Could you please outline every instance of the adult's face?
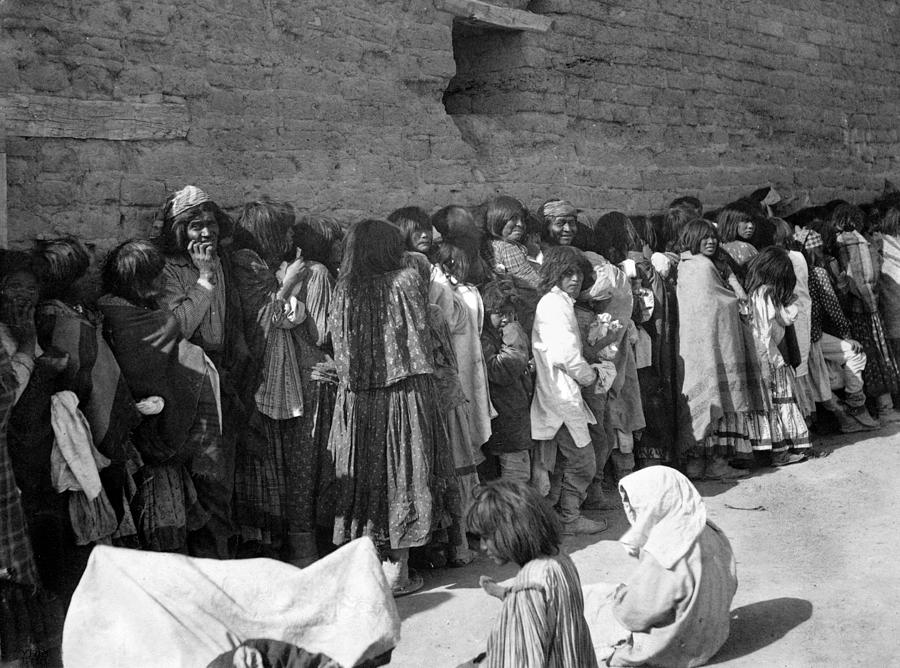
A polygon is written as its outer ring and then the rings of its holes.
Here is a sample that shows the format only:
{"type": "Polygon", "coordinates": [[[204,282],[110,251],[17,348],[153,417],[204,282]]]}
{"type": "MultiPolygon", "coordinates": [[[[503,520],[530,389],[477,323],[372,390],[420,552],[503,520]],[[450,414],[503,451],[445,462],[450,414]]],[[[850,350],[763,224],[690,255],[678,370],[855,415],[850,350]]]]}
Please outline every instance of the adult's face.
{"type": "Polygon", "coordinates": [[[210,244],[211,250],[216,251],[218,247],[219,233],[219,225],[213,212],[209,211],[199,211],[195,217],[191,219],[186,228],[188,244],[189,246],[193,243],[203,243],[210,244]]]}
{"type": "Polygon", "coordinates": [[[19,271],[13,273],[4,279],[0,285],[0,296],[2,296],[3,303],[20,307],[27,305],[36,306],[39,299],[39,285],[35,276],[28,272],[24,271],[19,271]]]}
{"type": "Polygon", "coordinates": [[[519,243],[524,239],[526,230],[524,223],[521,217],[517,215],[511,219],[506,223],[501,231],[501,235],[503,239],[510,242],[519,243]]]}
{"type": "Polygon", "coordinates": [[[558,216],[549,218],[548,229],[549,237],[552,243],[556,245],[567,246],[572,244],[577,230],[577,218],[574,216],[558,216]]]}

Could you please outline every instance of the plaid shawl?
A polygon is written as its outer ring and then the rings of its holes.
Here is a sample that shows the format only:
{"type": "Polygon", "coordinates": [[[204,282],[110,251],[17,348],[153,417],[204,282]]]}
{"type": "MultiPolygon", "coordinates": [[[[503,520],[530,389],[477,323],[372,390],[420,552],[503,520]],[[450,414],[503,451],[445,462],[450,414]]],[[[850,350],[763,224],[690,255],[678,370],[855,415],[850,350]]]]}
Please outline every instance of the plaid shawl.
{"type": "Polygon", "coordinates": [[[878,312],[878,304],[876,288],[881,267],[877,252],[874,248],[859,232],[853,231],[840,233],[837,238],[839,261],[851,282],[851,291],[860,301],[866,313],[878,312]]]}
{"type": "Polygon", "coordinates": [[[140,417],[115,357],[102,336],[97,317],[87,312],[82,313],[58,300],[50,300],[39,304],[36,320],[39,345],[46,350],[52,346],[70,355],[67,368],[61,375],[58,390],[73,390],[79,398],[79,404],[90,425],[96,448],[113,461],[136,459],[137,455],[128,439],[129,433],[140,421],[140,417]]]}
{"type": "Polygon", "coordinates": [[[0,345],[0,579],[7,579],[29,586],[37,586],[38,577],[20,498],[6,441],[6,429],[17,383],[10,364],[10,358],[0,345]]]}

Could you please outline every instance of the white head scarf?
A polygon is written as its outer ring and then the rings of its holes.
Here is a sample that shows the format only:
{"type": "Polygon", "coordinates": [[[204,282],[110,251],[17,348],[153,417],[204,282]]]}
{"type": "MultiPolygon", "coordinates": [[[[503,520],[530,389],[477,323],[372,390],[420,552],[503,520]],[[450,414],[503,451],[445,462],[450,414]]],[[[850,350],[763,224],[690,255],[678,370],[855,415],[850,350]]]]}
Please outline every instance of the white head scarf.
{"type": "Polygon", "coordinates": [[[210,197],[202,190],[192,185],[188,185],[175,193],[172,199],[170,216],[173,218],[190,208],[211,201],[210,197]]]}
{"type": "Polygon", "coordinates": [[[620,542],[641,548],[649,553],[666,569],[671,569],[677,561],[685,556],[702,533],[707,521],[706,507],[699,493],[686,477],[674,469],[664,466],[650,466],[624,477],[619,484],[619,489],[627,516],[632,526],[621,538],[620,542]]]}

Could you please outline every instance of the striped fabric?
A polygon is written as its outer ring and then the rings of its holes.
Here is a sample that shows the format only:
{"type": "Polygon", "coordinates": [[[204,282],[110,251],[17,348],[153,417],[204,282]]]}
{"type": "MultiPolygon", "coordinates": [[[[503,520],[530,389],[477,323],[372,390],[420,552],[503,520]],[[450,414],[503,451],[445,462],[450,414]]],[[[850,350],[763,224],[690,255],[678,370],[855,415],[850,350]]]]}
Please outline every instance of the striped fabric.
{"type": "Polygon", "coordinates": [[[580,580],[574,564],[567,555],[561,553],[556,556],[533,559],[519,571],[504,599],[501,612],[488,639],[486,657],[480,665],[490,668],[589,668],[598,666],[584,614],[584,603],[580,580]]]}

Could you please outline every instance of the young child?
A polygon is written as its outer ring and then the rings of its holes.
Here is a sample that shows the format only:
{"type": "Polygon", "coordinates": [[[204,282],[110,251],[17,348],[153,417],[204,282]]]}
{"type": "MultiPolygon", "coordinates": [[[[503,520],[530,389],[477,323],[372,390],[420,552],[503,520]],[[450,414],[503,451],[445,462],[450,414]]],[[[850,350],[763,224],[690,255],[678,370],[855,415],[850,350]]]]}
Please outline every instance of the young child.
{"type": "Polygon", "coordinates": [[[614,587],[607,584],[591,585],[584,588],[585,611],[597,656],[609,666],[701,666],[721,648],[729,634],[730,606],[737,587],[735,562],[730,543],[722,531],[707,519],[706,507],[700,495],[687,478],[672,468],[661,466],[650,466],[621,479],[619,488],[626,515],[632,527],[619,539],[627,553],[640,561],[627,581],[614,587]]]}
{"type": "Polygon", "coordinates": [[[743,266],[758,253],[752,242],[756,226],[750,213],[739,203],[732,203],[724,207],[718,214],[716,221],[723,248],[739,266],[743,266]]]}
{"type": "Polygon", "coordinates": [[[564,533],[593,534],[606,529],[606,522],[597,522],[581,515],[580,508],[586,497],[587,489],[596,472],[596,459],[588,426],[597,420],[581,395],[581,387],[596,387],[601,375],[583,356],[581,338],[574,308],[575,300],[580,294],[584,277],[592,270],[581,251],[571,246],[555,246],[546,250],[541,268],[541,289],[544,294],[537,306],[532,333],[532,347],[536,371],[535,391],[530,410],[532,438],[542,441],[538,468],[542,475],[551,472],[549,490],[551,502],[559,507],[564,533]]]}
{"type": "Polygon", "coordinates": [[[571,559],[560,548],[560,524],[555,512],[533,487],[520,483],[500,480],[489,483],[479,490],[467,518],[471,530],[481,536],[483,548],[496,564],[515,563],[522,567],[510,586],[502,586],[483,575],[480,582],[487,593],[503,601],[502,609],[488,637],[486,652],[467,664],[496,668],[544,667],[551,668],[594,668],[597,664],[589,631],[584,615],[584,604],[579,575],[571,559]]]}
{"type": "Polygon", "coordinates": [[[486,284],[482,291],[486,317],[481,336],[481,342],[488,375],[491,401],[498,414],[491,422],[492,433],[485,450],[499,458],[501,470],[501,479],[529,482],[531,478],[531,457],[535,444],[531,437],[531,428],[529,414],[533,384],[529,369],[530,341],[516,316],[518,293],[513,281],[508,278],[499,278],[486,284]]]}
{"type": "Polygon", "coordinates": [[[748,263],[747,288],[752,304],[752,328],[764,378],[771,394],[772,408],[766,411],[751,411],[746,418],[753,451],[771,451],[773,465],[781,466],[801,462],[807,457],[801,451],[810,448],[809,432],[794,393],[795,381],[794,371],[779,349],[786,327],[795,321],[798,313],[794,295],[796,278],[791,260],[784,249],[772,246],[765,249],[748,263]]]}

